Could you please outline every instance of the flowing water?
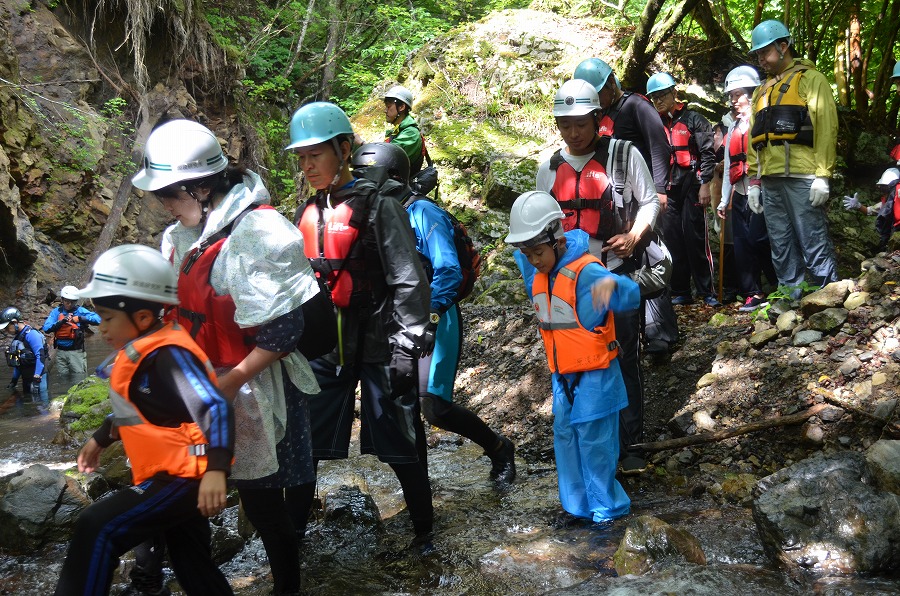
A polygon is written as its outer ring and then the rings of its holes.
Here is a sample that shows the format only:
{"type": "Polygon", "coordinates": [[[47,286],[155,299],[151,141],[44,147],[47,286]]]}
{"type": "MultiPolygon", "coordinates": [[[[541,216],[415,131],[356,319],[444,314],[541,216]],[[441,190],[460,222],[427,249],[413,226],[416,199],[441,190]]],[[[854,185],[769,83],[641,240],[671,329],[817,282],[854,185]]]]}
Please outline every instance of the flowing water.
{"type": "MultiPolygon", "coordinates": [[[[304,592],[321,596],[386,594],[489,595],[524,594],[704,594],[723,596],[758,594],[876,595],[900,593],[900,580],[873,578],[817,578],[773,570],[764,555],[748,508],[715,504],[705,497],[694,498],[670,494],[650,482],[625,479],[626,487],[633,500],[632,515],[607,525],[594,524],[560,528],[554,523],[560,511],[553,464],[519,462],[519,479],[509,488],[500,492],[488,479],[489,461],[473,443],[460,441],[453,435],[434,435],[438,439],[429,451],[429,471],[432,479],[436,517],[435,551],[426,555],[408,547],[412,534],[399,486],[390,469],[370,456],[352,456],[349,460],[321,463],[318,493],[324,499],[344,486],[355,486],[373,497],[383,522],[377,528],[325,524],[320,513],[307,534],[303,552],[304,592]],[[651,514],[695,535],[707,556],[708,566],[675,565],[642,577],[616,577],[612,558],[631,517],[651,514]]],[[[56,415],[43,404],[15,394],[0,405],[0,476],[37,463],[62,470],[73,466],[75,449],[50,443],[58,428],[56,415]]],[[[52,592],[66,545],[54,544],[28,556],[11,556],[0,552],[0,594],[43,596],[52,592]]],[[[252,539],[223,569],[237,594],[247,596],[268,594],[272,586],[264,551],[258,539],[252,539]]],[[[87,341],[90,370],[106,357],[109,348],[95,335],[87,341]]],[[[50,378],[50,396],[61,395],[69,388],[68,380],[50,378]]],[[[119,595],[127,584],[118,578],[111,592],[119,595]]],[[[177,594],[177,585],[169,571],[170,585],[177,594]]],[[[234,510],[225,518],[234,523],[234,510]]]]}

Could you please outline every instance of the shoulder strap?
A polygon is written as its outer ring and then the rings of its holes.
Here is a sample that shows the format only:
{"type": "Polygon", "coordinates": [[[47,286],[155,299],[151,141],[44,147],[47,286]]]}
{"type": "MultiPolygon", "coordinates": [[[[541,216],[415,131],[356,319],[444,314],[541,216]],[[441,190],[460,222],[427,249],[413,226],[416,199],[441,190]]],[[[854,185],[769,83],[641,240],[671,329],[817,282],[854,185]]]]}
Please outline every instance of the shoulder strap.
{"type": "Polygon", "coordinates": [[[549,166],[551,171],[555,172],[561,164],[565,161],[561,154],[562,149],[558,149],[550,158],[549,166]]]}
{"type": "MultiPolygon", "coordinates": [[[[770,88],[781,81],[785,81],[784,85],[789,85],[790,81],[793,77],[793,75],[798,73],[801,74],[807,70],[809,70],[809,67],[799,63],[783,71],[782,73],[765,81],[759,89],[758,93],[761,94],[765,92],[770,88]]],[[[786,92],[786,88],[780,91],[782,93],[786,92]]]]}

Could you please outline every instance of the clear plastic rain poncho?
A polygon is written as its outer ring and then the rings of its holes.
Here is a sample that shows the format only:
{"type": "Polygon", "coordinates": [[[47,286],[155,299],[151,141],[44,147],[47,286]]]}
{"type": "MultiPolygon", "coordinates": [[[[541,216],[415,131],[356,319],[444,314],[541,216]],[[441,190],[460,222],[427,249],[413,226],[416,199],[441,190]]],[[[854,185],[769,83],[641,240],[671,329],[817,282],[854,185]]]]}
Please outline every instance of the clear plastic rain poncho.
{"type": "MultiPolygon", "coordinates": [[[[318,292],[318,285],[303,249],[302,236],[293,224],[274,210],[263,209],[248,212],[225,241],[211,271],[210,282],[217,294],[231,295],[236,307],[235,320],[240,327],[253,327],[269,322],[296,309],[318,292]]],[[[278,468],[275,446],[284,437],[286,418],[281,369],[283,365],[293,383],[304,393],[317,393],[319,389],[308,363],[299,352],[295,351],[262,372],[241,388],[234,403],[236,436],[235,459],[231,479],[254,479],[273,474],[278,468]]],[[[237,184],[207,216],[204,225],[190,228],[177,223],[169,227],[162,236],[161,251],[178,265],[191,249],[229,223],[249,206],[270,203],[270,195],[257,174],[247,171],[242,184],[237,184]]]]}

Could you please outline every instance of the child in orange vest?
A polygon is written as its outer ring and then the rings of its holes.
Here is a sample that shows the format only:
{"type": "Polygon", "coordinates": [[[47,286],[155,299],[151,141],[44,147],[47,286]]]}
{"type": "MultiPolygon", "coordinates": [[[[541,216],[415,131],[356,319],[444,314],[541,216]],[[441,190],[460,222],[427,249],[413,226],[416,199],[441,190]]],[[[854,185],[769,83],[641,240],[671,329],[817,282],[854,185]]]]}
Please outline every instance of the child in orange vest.
{"type": "Polygon", "coordinates": [[[107,594],[121,555],[141,543],[162,533],[165,537],[172,567],[185,594],[229,595],[234,593],[211,557],[209,517],[220,513],[226,505],[226,478],[230,470],[235,438],[232,408],[219,391],[211,364],[189,334],[173,321],[164,325],[159,316],[163,306],[177,304],[176,276],[172,265],[156,250],[140,245],[123,245],[105,252],[95,263],[90,284],[78,292],[79,298],[92,298],[101,319],[99,332],[117,350],[112,366],[99,371],[109,376],[113,412],[82,448],[77,458],[79,472],[92,473],[98,468],[101,451],[120,438],[131,463],[134,487],[113,493],[87,507],[79,517],[55,592],[57,596],[107,594]]]}
{"type": "Polygon", "coordinates": [[[525,281],[526,289],[534,305],[552,376],[554,425],[554,446],[559,482],[559,493],[563,508],[568,515],[597,522],[612,520],[630,512],[630,500],[615,476],[619,452],[619,429],[618,412],[627,405],[627,396],[617,357],[618,348],[613,311],[636,309],[640,302],[639,287],[629,277],[612,274],[588,250],[588,235],[581,229],[563,233],[561,222],[564,215],[557,202],[548,192],[534,191],[521,194],[512,207],[509,233],[505,241],[519,248],[514,255],[525,281]]]}

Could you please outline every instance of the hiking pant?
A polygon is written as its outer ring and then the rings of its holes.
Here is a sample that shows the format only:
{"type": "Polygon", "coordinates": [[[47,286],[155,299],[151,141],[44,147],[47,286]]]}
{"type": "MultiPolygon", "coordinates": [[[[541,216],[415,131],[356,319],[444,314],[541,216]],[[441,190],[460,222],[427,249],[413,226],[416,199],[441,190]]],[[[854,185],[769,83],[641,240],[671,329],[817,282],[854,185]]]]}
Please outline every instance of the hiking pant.
{"type": "Polygon", "coordinates": [[[699,182],[690,176],[680,185],[671,188],[668,197],[667,207],[662,217],[661,226],[664,240],[672,256],[673,270],[670,285],[672,296],[692,296],[690,283],[692,278],[699,298],[711,297],[715,295],[713,288],[713,261],[709,245],[706,210],[699,202],[699,182]]]}
{"type": "Polygon", "coordinates": [[[202,516],[197,508],[200,480],[177,478],[160,474],[136,486],[118,491],[93,503],[79,515],[55,591],[55,596],[104,596],[109,593],[114,571],[118,568],[120,556],[141,543],[163,532],[171,564],[179,583],[186,594],[204,596],[233,594],[228,582],[212,559],[210,541],[211,533],[208,519],[202,516]]]}
{"type": "Polygon", "coordinates": [[[765,273],[769,283],[777,283],[771,257],[771,249],[766,228],[766,219],[764,214],[753,213],[749,208],[747,196],[735,191],[732,201],[731,216],[734,239],[735,265],[738,281],[738,292],[745,298],[762,293],[761,273],[765,273]]]}
{"type": "Polygon", "coordinates": [[[640,363],[639,349],[640,345],[640,309],[635,309],[615,313],[616,338],[620,344],[618,358],[629,404],[619,412],[620,427],[619,431],[620,449],[620,459],[631,453],[639,452],[628,447],[643,441],[643,421],[644,399],[643,375],[640,363]]]}
{"type": "Polygon", "coordinates": [[[452,401],[454,384],[463,341],[463,326],[458,306],[454,304],[441,318],[436,331],[435,346],[432,354],[419,360],[419,384],[418,388],[423,414],[428,423],[434,426],[454,433],[469,439],[477,444],[488,453],[494,452],[500,440],[498,435],[492,430],[476,414],[452,401]]]}
{"type": "Polygon", "coordinates": [[[796,289],[804,280],[807,272],[815,285],[822,286],[838,280],[834,247],[828,234],[827,211],[825,206],[813,207],[808,199],[812,178],[799,178],[775,176],[763,176],[761,180],[761,191],[767,231],[771,247],[772,263],[780,285],[796,289]]]}
{"type": "Polygon", "coordinates": [[[58,375],[64,375],[72,377],[77,382],[84,378],[87,368],[87,363],[86,352],[80,349],[74,350],[69,350],[57,349],[54,358],[56,363],[55,370],[58,375]]]}

